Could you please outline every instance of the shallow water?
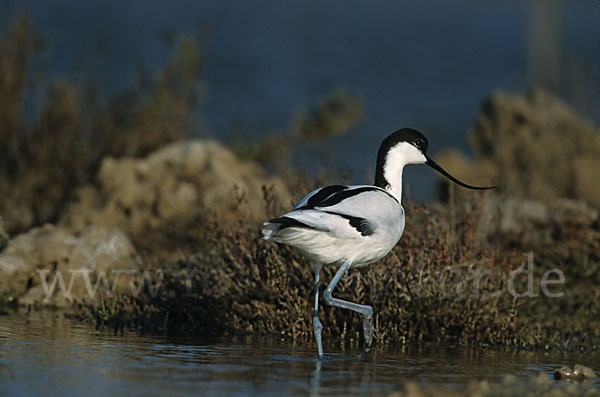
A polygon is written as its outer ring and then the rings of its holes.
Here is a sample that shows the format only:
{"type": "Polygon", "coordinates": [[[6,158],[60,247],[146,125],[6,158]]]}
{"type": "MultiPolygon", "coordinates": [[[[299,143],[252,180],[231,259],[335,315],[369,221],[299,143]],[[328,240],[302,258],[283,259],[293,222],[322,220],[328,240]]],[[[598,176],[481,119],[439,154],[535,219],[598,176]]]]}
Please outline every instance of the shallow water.
{"type": "MultiPolygon", "coordinates": [[[[270,341],[255,342],[229,340],[209,341],[192,337],[177,337],[128,331],[118,334],[107,330],[96,331],[91,325],[67,319],[62,314],[43,312],[29,315],[21,314],[0,317],[0,395],[50,394],[54,395],[81,394],[155,395],[162,394],[243,395],[280,395],[284,394],[315,395],[383,395],[402,388],[406,382],[413,381],[425,386],[438,386],[460,391],[472,380],[501,381],[507,374],[527,379],[543,372],[549,376],[556,367],[581,363],[596,369],[600,366],[599,354],[514,352],[510,353],[491,350],[470,350],[462,348],[376,348],[368,354],[350,350],[342,351],[334,345],[327,345],[327,359],[320,361],[315,358],[315,348],[311,343],[300,345],[270,341]]],[[[557,388],[563,387],[564,382],[555,381],[557,388]]],[[[590,386],[600,388],[597,380],[590,386]]]]}

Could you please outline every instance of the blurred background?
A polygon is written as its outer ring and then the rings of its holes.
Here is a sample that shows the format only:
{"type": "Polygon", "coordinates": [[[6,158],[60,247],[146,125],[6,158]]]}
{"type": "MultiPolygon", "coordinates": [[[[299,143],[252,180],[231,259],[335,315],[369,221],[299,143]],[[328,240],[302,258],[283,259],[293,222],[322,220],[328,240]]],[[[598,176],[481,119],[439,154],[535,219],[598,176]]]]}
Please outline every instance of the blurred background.
{"type": "MultiPolygon", "coordinates": [[[[63,394],[65,390],[158,390],[170,387],[179,392],[203,390],[263,394],[286,389],[317,391],[320,383],[330,395],[398,390],[407,381],[448,385],[457,396],[464,385],[480,381],[483,392],[526,390],[516,379],[530,376],[533,393],[551,393],[535,374],[578,363],[600,368],[600,99],[600,0],[187,0],[0,0],[0,340],[0,394],[63,394]],[[494,191],[476,192],[441,183],[429,167],[408,167],[404,182],[406,229],[393,254],[340,282],[340,298],[374,305],[379,351],[359,360],[360,319],[347,311],[323,308],[325,340],[352,360],[334,360],[313,366],[314,348],[312,341],[312,269],[295,249],[258,240],[262,221],[282,214],[312,188],[330,182],[372,183],[377,149],[385,136],[402,127],[418,128],[429,138],[429,154],[452,174],[470,184],[501,186],[494,191]],[[516,269],[524,270],[526,253],[535,253],[536,299],[517,300],[507,293],[516,269]],[[539,282],[553,284],[552,292],[566,291],[560,301],[540,292],[539,282]],[[39,307],[66,309],[73,315],[34,315],[39,307]],[[69,293],[61,294],[56,283],[60,274],[70,277],[69,293]],[[497,388],[493,382],[506,374],[517,375],[497,388]],[[27,316],[2,317],[20,308],[27,311],[27,316]],[[96,325],[96,330],[73,322],[73,318],[96,325]],[[168,339],[181,331],[191,337],[168,339]]],[[[521,273],[516,290],[525,291],[531,285],[521,273]]],[[[582,391],[552,382],[553,391],[582,391]]],[[[323,280],[333,277],[334,267],[323,268],[323,280]]]]}
{"type": "MultiPolygon", "coordinates": [[[[0,19],[3,35],[4,74],[18,77],[3,81],[5,102],[14,104],[15,97],[23,99],[23,105],[7,123],[38,137],[50,117],[54,129],[78,130],[95,137],[93,147],[105,148],[94,155],[143,155],[153,149],[152,131],[166,140],[198,136],[212,136],[235,148],[239,154],[261,159],[257,143],[271,142],[269,153],[278,147],[287,150],[289,165],[315,171],[327,169],[346,175],[354,182],[369,182],[374,170],[375,156],[381,139],[395,129],[408,126],[419,129],[429,138],[432,156],[451,146],[468,153],[467,135],[484,98],[496,90],[519,94],[536,85],[556,94],[590,120],[600,122],[600,50],[600,5],[594,0],[563,1],[553,0],[510,1],[442,0],[409,1],[273,0],[240,1],[226,0],[182,1],[114,1],[83,2],[72,0],[0,1],[0,19]],[[278,137],[292,137],[301,134],[305,139],[290,139],[292,147],[276,146],[278,137]],[[126,131],[137,135],[136,142],[122,138],[126,131]]],[[[406,174],[409,195],[418,201],[431,198],[435,188],[433,173],[424,167],[415,167],[406,174]]]]}

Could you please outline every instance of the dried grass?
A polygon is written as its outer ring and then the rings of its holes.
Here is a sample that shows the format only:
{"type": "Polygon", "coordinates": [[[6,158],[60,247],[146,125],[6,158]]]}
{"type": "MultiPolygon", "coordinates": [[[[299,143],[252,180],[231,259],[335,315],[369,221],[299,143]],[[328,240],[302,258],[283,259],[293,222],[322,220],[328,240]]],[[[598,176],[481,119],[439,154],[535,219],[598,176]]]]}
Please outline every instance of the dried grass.
{"type": "MultiPolygon", "coordinates": [[[[544,297],[515,299],[506,288],[511,271],[523,266],[524,258],[510,240],[497,242],[483,230],[487,197],[480,198],[452,212],[446,206],[435,209],[413,204],[407,205],[407,228],[399,244],[382,260],[365,268],[349,271],[336,290],[337,297],[374,306],[376,341],[380,344],[427,342],[518,348],[597,348],[599,301],[586,294],[595,293],[594,280],[582,283],[585,277],[579,273],[579,280],[569,279],[564,289],[579,292],[559,300],[544,297]]],[[[236,227],[225,231],[215,220],[206,219],[188,232],[199,240],[186,247],[190,255],[197,246],[198,252],[178,262],[161,265],[163,285],[155,298],[146,290],[138,299],[122,296],[117,302],[122,317],[114,325],[176,330],[213,335],[249,335],[278,336],[294,341],[312,341],[312,310],[313,276],[311,264],[292,248],[260,240],[260,226],[241,219],[236,227]],[[195,296],[184,296],[191,291],[195,296]]],[[[357,347],[362,343],[362,319],[355,313],[326,306],[322,301],[320,314],[326,342],[357,347]]],[[[537,242],[536,249],[545,250],[534,276],[539,280],[544,270],[560,262],[563,269],[564,258],[556,257],[556,242],[565,244],[575,238],[572,231],[550,243],[537,242]]],[[[99,320],[97,307],[79,306],[79,317],[99,320]]],[[[266,189],[266,203],[274,214],[280,213],[280,205],[274,201],[266,189]]],[[[335,268],[323,268],[322,289],[334,274],[335,268]]],[[[526,291],[526,279],[515,279],[515,290],[526,291]]]]}

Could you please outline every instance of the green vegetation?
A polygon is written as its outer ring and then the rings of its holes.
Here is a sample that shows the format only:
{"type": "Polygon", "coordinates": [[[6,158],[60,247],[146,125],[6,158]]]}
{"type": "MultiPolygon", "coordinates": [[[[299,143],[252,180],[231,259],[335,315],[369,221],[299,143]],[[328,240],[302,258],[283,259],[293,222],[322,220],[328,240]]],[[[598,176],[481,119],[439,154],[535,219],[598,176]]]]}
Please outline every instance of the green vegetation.
{"type": "Polygon", "coordinates": [[[49,82],[39,78],[32,81],[33,77],[44,76],[35,59],[43,47],[41,36],[32,28],[29,17],[22,15],[15,18],[10,26],[0,36],[0,163],[0,212],[4,217],[6,229],[11,233],[22,232],[33,226],[56,221],[61,211],[71,198],[77,186],[93,181],[101,159],[107,156],[142,156],[169,142],[180,139],[196,125],[197,109],[201,103],[203,83],[201,77],[202,57],[194,37],[184,36],[178,41],[171,57],[160,72],[150,82],[141,74],[127,91],[102,101],[92,87],[79,85],[65,79],[49,82]],[[30,116],[26,104],[35,98],[34,111],[30,116]]]}
{"type": "Polygon", "coordinates": [[[293,130],[303,139],[309,141],[319,140],[334,135],[342,135],[349,131],[362,117],[363,113],[363,105],[360,97],[350,95],[345,89],[336,89],[317,103],[314,109],[309,110],[305,109],[301,109],[297,111],[294,117],[294,125],[293,130]]]}
{"type": "Polygon", "coordinates": [[[290,168],[290,159],[298,147],[337,136],[344,135],[360,122],[363,116],[364,106],[360,97],[349,92],[342,88],[336,88],[329,92],[315,103],[309,106],[305,105],[300,107],[292,113],[289,130],[276,133],[259,142],[249,142],[245,139],[234,143],[233,150],[240,156],[254,161],[270,169],[274,170],[281,176],[292,179],[297,171],[290,168]]]}

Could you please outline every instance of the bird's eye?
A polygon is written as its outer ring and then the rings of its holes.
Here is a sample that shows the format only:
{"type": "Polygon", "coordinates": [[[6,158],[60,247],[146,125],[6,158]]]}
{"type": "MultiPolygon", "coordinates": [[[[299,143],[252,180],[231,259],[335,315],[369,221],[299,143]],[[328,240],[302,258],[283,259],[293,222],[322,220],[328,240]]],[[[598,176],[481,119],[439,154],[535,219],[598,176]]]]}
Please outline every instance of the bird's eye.
{"type": "Polygon", "coordinates": [[[418,139],[415,141],[415,145],[419,148],[421,148],[423,146],[424,142],[422,139],[418,139]]]}

